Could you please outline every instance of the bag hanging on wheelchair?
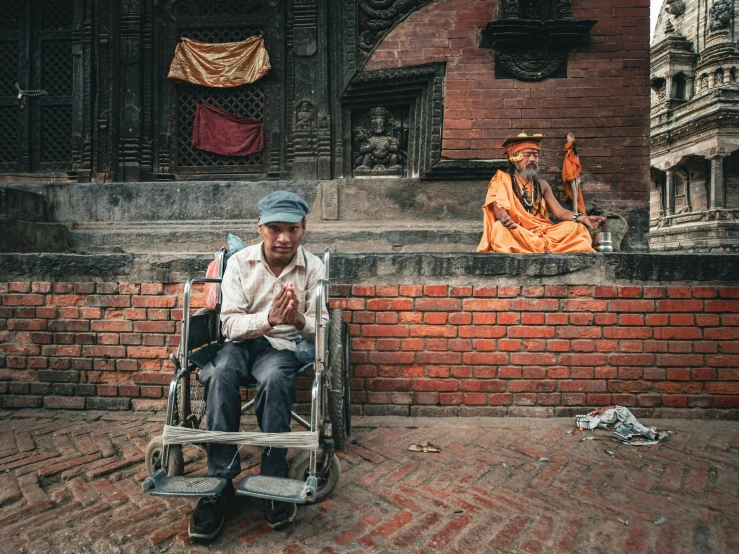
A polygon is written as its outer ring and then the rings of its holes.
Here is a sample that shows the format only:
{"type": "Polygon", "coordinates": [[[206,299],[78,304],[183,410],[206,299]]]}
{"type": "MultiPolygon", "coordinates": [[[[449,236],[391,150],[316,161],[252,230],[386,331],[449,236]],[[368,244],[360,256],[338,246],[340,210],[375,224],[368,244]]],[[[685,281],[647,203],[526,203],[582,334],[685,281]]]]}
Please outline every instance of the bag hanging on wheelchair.
{"type": "MultiPolygon", "coordinates": [[[[205,283],[206,306],[212,310],[216,310],[218,303],[218,283],[205,283]]],[[[218,256],[209,263],[205,277],[208,278],[219,278],[219,271],[218,256]]]]}

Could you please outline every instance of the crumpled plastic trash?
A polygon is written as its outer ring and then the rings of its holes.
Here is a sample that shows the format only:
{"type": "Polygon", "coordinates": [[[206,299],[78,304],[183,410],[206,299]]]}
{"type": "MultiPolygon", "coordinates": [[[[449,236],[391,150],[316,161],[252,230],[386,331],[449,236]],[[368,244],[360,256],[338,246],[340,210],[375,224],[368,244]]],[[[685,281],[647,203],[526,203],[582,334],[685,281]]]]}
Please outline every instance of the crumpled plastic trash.
{"type": "Polygon", "coordinates": [[[614,431],[616,435],[615,439],[626,444],[641,445],[656,444],[667,436],[667,432],[660,432],[656,427],[648,427],[640,423],[636,418],[626,407],[618,406],[601,411],[595,410],[588,414],[576,416],[576,423],[579,428],[590,430],[600,428],[614,431]]]}
{"type": "Polygon", "coordinates": [[[426,441],[419,444],[414,444],[410,445],[408,449],[409,451],[429,453],[441,453],[441,448],[426,441]]]}

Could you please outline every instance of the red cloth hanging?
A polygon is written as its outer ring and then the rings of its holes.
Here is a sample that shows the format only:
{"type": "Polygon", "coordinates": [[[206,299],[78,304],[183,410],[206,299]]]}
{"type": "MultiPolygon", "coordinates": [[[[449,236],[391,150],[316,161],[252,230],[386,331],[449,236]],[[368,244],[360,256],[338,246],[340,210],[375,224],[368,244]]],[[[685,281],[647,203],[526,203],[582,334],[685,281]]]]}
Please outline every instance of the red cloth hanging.
{"type": "Polygon", "coordinates": [[[246,156],[262,151],[264,147],[263,128],[263,123],[257,119],[247,118],[227,112],[207,103],[201,103],[197,105],[193,128],[192,145],[200,149],[222,155],[231,156],[246,156]]]}

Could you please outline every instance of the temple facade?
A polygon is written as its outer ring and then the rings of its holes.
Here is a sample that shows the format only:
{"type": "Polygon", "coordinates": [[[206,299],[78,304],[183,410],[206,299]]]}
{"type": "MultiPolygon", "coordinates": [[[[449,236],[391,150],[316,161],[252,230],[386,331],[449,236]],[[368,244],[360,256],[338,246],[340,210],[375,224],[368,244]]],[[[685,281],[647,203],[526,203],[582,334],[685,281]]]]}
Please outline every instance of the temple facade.
{"type": "MultiPolygon", "coordinates": [[[[70,249],[81,252],[116,247],[132,252],[146,243],[134,230],[152,234],[158,222],[171,222],[172,207],[182,207],[174,219],[200,222],[203,229],[254,223],[252,206],[235,215],[220,187],[251,191],[296,185],[316,203],[315,215],[331,236],[363,229],[366,237],[357,244],[346,240],[340,248],[351,251],[474,250],[482,230],[481,208],[489,179],[505,163],[499,146],[507,136],[524,131],[546,135],[541,165],[544,177],[559,188],[565,136],[574,132],[583,166],[583,188],[588,206],[618,212],[629,223],[623,250],[647,250],[649,165],[648,148],[648,0],[613,7],[611,1],[362,0],[6,0],[0,30],[0,113],[5,124],[0,130],[0,182],[40,194],[50,202],[50,220],[71,228],[70,249]],[[201,85],[167,78],[177,45],[188,39],[211,43],[234,42],[261,35],[272,69],[257,81],[234,87],[201,85]],[[263,125],[262,148],[247,155],[223,155],[192,144],[197,107],[202,104],[263,125]],[[99,229],[122,231],[106,244],[99,229]]],[[[163,234],[148,241],[174,251],[182,250],[163,234]]]]}
{"type": "Polygon", "coordinates": [[[650,66],[652,91],[651,110],[651,153],[650,250],[655,251],[727,252],[739,250],[739,93],[739,22],[736,17],[739,6],[738,0],[664,0],[652,45],[650,66]]]}
{"type": "MultiPolygon", "coordinates": [[[[257,201],[279,188],[300,194],[311,205],[304,245],[317,254],[330,247],[331,308],[341,309],[351,337],[351,394],[356,414],[432,416],[571,416],[609,405],[628,406],[639,417],[738,417],[739,254],[648,254],[650,174],[649,0],[4,0],[0,29],[0,405],[0,409],[162,410],[175,369],[168,356],[179,346],[185,280],[203,275],[229,232],[257,242],[257,201]],[[539,170],[559,194],[566,135],[575,134],[586,208],[608,211],[629,224],[618,253],[514,255],[475,252],[483,229],[481,210],[492,174],[504,164],[501,143],[523,131],[545,135],[539,170]],[[243,72],[220,81],[223,58],[200,66],[210,86],[190,82],[186,59],[168,79],[177,47],[225,51],[251,37],[265,48],[272,68],[263,75],[261,61],[244,84],[226,87],[243,72]]],[[[680,136],[672,119],[702,114],[704,100],[726,107],[736,76],[735,66],[714,64],[711,52],[727,50],[726,14],[713,11],[716,29],[706,28],[704,0],[698,20],[657,40],[685,46],[666,59],[684,72],[664,72],[664,93],[654,117],[665,114],[653,137],[660,172],[687,163],[689,210],[722,216],[735,199],[736,161],[714,138],[728,128],[728,112],[717,110],[695,119],[696,155],[668,154],[680,136]]],[[[685,194],[671,194],[663,229],[678,228],[677,218],[696,214],[673,209],[685,194]]],[[[296,410],[304,409],[311,383],[299,377],[296,410]]],[[[198,310],[206,300],[196,285],[190,307],[198,310]]],[[[675,31],[689,12],[671,17],[675,31]]]]}

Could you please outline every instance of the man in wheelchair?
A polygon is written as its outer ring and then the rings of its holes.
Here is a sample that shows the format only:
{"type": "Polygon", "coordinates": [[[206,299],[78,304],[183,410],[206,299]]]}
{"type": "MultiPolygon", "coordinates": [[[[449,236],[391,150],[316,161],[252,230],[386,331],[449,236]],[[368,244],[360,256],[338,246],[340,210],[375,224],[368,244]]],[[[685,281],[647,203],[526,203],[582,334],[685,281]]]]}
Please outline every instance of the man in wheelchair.
{"type": "MultiPolygon", "coordinates": [[[[226,340],[213,361],[201,369],[200,378],[205,390],[208,431],[239,432],[241,409],[240,387],[247,384],[256,386],[255,409],[260,430],[267,433],[290,432],[291,406],[295,399],[297,371],[304,365],[296,358],[295,347],[302,340],[313,340],[315,332],[315,293],[318,281],[324,276],[324,266],[320,259],[303,248],[301,242],[306,232],[306,217],[310,207],[299,195],[278,190],[259,200],[258,230],[264,241],[240,251],[230,258],[222,281],[221,328],[226,340]]],[[[231,482],[241,471],[237,445],[233,444],[208,444],[207,476],[226,478],[229,483],[219,495],[200,498],[189,522],[189,537],[209,541],[222,530],[227,510],[235,495],[231,482]]],[[[273,529],[284,528],[294,521],[298,510],[295,503],[262,499],[264,518],[273,529]]],[[[262,452],[261,475],[285,478],[288,473],[287,448],[268,447],[262,452]]]]}

